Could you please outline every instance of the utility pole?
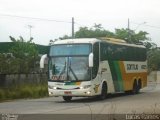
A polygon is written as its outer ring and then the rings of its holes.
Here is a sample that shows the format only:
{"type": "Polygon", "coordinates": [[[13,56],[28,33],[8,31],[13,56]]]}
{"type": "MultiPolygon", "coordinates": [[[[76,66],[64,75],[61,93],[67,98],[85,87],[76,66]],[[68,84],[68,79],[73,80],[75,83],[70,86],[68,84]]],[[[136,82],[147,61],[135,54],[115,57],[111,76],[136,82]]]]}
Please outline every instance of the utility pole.
{"type": "Polygon", "coordinates": [[[128,17],[128,42],[131,42],[131,38],[130,31],[130,22],[128,17]]]}
{"type": "Polygon", "coordinates": [[[30,40],[32,36],[31,35],[31,29],[34,27],[32,25],[28,25],[30,38],[30,40]]]}
{"type": "Polygon", "coordinates": [[[72,17],[72,38],[74,38],[74,17],[72,17]]]}

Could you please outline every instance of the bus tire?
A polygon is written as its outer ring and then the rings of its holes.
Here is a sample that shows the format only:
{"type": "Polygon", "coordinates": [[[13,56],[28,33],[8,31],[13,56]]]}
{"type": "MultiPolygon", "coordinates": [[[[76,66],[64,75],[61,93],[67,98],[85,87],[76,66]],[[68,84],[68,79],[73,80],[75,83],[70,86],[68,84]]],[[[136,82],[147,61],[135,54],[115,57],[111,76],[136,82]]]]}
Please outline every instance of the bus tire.
{"type": "Polygon", "coordinates": [[[70,102],[72,98],[72,96],[63,96],[63,98],[66,102],[70,102]]]}
{"type": "Polygon", "coordinates": [[[139,91],[139,87],[136,80],[135,80],[133,84],[132,94],[137,94],[139,91]]]}
{"type": "Polygon", "coordinates": [[[104,82],[102,86],[102,88],[100,98],[102,100],[106,99],[107,95],[107,84],[104,82]]]}
{"type": "Polygon", "coordinates": [[[142,89],[142,83],[140,78],[138,81],[138,92],[140,92],[141,87],[142,89]]]}

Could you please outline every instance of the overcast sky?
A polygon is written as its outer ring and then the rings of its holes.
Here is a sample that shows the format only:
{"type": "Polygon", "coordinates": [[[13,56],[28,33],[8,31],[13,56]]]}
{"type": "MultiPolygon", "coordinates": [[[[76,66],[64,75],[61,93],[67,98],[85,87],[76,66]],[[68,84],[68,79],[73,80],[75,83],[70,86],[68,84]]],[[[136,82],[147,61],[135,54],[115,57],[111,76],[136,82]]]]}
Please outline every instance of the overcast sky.
{"type": "Polygon", "coordinates": [[[130,28],[137,32],[141,30],[149,32],[149,36],[152,40],[154,42],[160,46],[160,0],[0,0],[0,42],[10,41],[9,37],[10,35],[16,38],[22,35],[25,39],[29,39],[30,35],[29,29],[28,25],[32,25],[31,33],[35,43],[45,45],[49,44],[49,40],[53,39],[58,38],[66,34],[71,36],[71,18],[74,17],[77,24],[75,24],[75,32],[81,26],[86,26],[90,27],[94,25],[94,23],[101,24],[104,28],[113,32],[115,28],[127,28],[127,23],[128,17],[130,20],[130,28]],[[65,22],[47,21],[43,21],[30,19],[2,16],[2,14],[21,16],[27,17],[42,18],[52,20],[63,21],[65,22]],[[140,27],[138,24],[142,24],[140,27]],[[143,24],[144,22],[147,24],[143,24]]]}

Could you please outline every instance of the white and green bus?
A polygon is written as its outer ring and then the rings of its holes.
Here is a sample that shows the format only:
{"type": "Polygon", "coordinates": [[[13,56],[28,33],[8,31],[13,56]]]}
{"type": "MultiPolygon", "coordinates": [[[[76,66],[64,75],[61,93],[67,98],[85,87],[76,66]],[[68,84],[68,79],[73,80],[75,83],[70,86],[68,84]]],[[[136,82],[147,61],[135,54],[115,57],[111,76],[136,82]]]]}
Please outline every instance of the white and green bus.
{"type": "Polygon", "coordinates": [[[49,73],[48,86],[49,96],[62,96],[65,101],[70,101],[74,97],[81,97],[98,96],[102,99],[105,99],[108,93],[131,92],[137,94],[139,90],[147,85],[147,70],[146,51],[145,47],[142,45],[129,44],[122,40],[110,38],[103,38],[99,39],[93,38],[85,38],[81,39],[74,39],[60,40],[55,42],[51,45],[49,55],[43,55],[40,62],[42,69],[43,67],[44,61],[47,56],[48,60],[48,67],[49,73]]]}

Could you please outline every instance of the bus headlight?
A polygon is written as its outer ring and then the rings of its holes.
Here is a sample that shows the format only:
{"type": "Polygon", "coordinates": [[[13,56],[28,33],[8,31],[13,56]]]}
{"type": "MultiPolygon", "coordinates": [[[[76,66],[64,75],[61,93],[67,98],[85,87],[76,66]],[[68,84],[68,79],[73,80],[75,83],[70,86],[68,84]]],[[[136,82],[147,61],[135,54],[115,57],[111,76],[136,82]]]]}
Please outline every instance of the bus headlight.
{"type": "Polygon", "coordinates": [[[88,95],[92,93],[90,92],[89,90],[87,93],[88,95]]]}
{"type": "Polygon", "coordinates": [[[80,89],[86,89],[91,87],[91,85],[84,85],[86,86],[81,86],[80,89]]]}
{"type": "Polygon", "coordinates": [[[58,87],[53,87],[54,90],[58,89],[56,88],[58,87]]]}

